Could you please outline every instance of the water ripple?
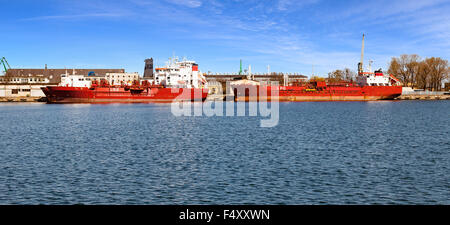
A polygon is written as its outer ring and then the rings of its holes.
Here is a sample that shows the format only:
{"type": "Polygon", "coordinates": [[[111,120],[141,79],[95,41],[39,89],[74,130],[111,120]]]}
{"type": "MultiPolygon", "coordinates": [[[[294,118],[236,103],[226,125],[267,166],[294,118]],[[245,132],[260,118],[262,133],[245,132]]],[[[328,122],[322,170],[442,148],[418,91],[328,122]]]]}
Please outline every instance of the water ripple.
{"type": "Polygon", "coordinates": [[[326,102],[280,103],[280,124],[273,128],[259,128],[260,117],[175,117],[170,114],[170,105],[135,104],[91,105],[0,104],[2,119],[0,150],[0,204],[450,204],[450,134],[450,103],[446,101],[407,101],[403,102],[326,102]]]}

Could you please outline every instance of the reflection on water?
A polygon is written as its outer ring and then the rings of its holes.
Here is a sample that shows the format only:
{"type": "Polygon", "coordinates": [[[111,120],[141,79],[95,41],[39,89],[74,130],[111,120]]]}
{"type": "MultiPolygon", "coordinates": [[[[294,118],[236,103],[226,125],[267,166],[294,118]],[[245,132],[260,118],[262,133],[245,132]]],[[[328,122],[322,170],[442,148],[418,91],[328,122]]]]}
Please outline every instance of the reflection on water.
{"type": "Polygon", "coordinates": [[[255,204],[368,204],[372,203],[429,204],[435,203],[450,204],[450,177],[449,173],[450,145],[450,103],[446,101],[382,101],[378,102],[326,102],[280,103],[280,116],[278,126],[271,128],[260,128],[261,117],[174,117],[170,111],[170,104],[114,104],[98,105],[80,104],[72,105],[22,104],[10,103],[0,104],[1,124],[0,139],[0,204],[255,204]]]}

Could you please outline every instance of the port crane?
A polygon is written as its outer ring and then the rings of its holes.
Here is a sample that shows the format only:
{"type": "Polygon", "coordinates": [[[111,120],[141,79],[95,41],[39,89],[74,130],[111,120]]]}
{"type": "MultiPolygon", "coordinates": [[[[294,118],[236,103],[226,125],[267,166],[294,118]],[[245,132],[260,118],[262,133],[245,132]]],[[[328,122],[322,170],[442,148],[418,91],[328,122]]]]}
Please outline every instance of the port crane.
{"type": "Polygon", "coordinates": [[[11,68],[5,57],[2,57],[0,60],[0,65],[3,65],[4,71],[5,75],[10,68],[11,70],[11,68]]]}

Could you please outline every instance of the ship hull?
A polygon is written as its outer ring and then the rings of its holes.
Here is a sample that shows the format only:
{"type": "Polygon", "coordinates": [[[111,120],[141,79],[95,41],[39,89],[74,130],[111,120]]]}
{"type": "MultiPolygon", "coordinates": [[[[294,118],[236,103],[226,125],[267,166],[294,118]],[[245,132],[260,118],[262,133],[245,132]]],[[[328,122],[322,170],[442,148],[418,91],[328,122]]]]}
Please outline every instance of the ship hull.
{"type": "Polygon", "coordinates": [[[297,102],[306,101],[364,101],[387,100],[392,100],[401,95],[402,90],[402,86],[368,86],[360,87],[356,86],[346,87],[330,87],[330,86],[323,90],[312,90],[305,87],[289,86],[263,86],[239,85],[233,87],[235,97],[235,101],[299,101],[297,102]],[[263,87],[263,91],[259,89],[263,87]]]}
{"type": "Polygon", "coordinates": [[[42,89],[47,98],[47,103],[168,103],[180,101],[203,101],[207,98],[208,90],[206,89],[184,88],[164,88],[160,87],[154,88],[147,88],[144,90],[140,90],[136,91],[127,89],[121,87],[101,88],[96,88],[92,89],[85,87],[58,87],[50,86],[42,88],[42,89]]]}

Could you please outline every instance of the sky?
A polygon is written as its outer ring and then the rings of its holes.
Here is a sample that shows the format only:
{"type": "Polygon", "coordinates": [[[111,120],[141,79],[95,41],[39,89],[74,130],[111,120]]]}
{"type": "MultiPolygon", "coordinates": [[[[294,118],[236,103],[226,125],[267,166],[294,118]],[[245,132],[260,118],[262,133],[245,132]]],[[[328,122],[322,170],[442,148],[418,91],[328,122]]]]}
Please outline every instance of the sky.
{"type": "Polygon", "coordinates": [[[250,64],[253,72],[266,72],[269,64],[271,72],[286,72],[312,75],[326,76],[330,71],[347,67],[355,70],[360,57],[362,33],[365,33],[365,63],[373,59],[373,69],[382,68],[386,70],[391,57],[407,54],[418,54],[422,57],[441,57],[448,60],[450,55],[450,0],[380,0],[372,1],[348,0],[154,0],[0,0],[2,11],[0,15],[0,57],[5,56],[12,68],[43,68],[46,63],[49,68],[125,68],[127,72],[138,72],[142,75],[144,68],[144,59],[153,57],[157,65],[164,65],[168,58],[174,55],[197,61],[202,72],[222,73],[239,71],[239,60],[242,59],[245,69],[250,64]]]}

